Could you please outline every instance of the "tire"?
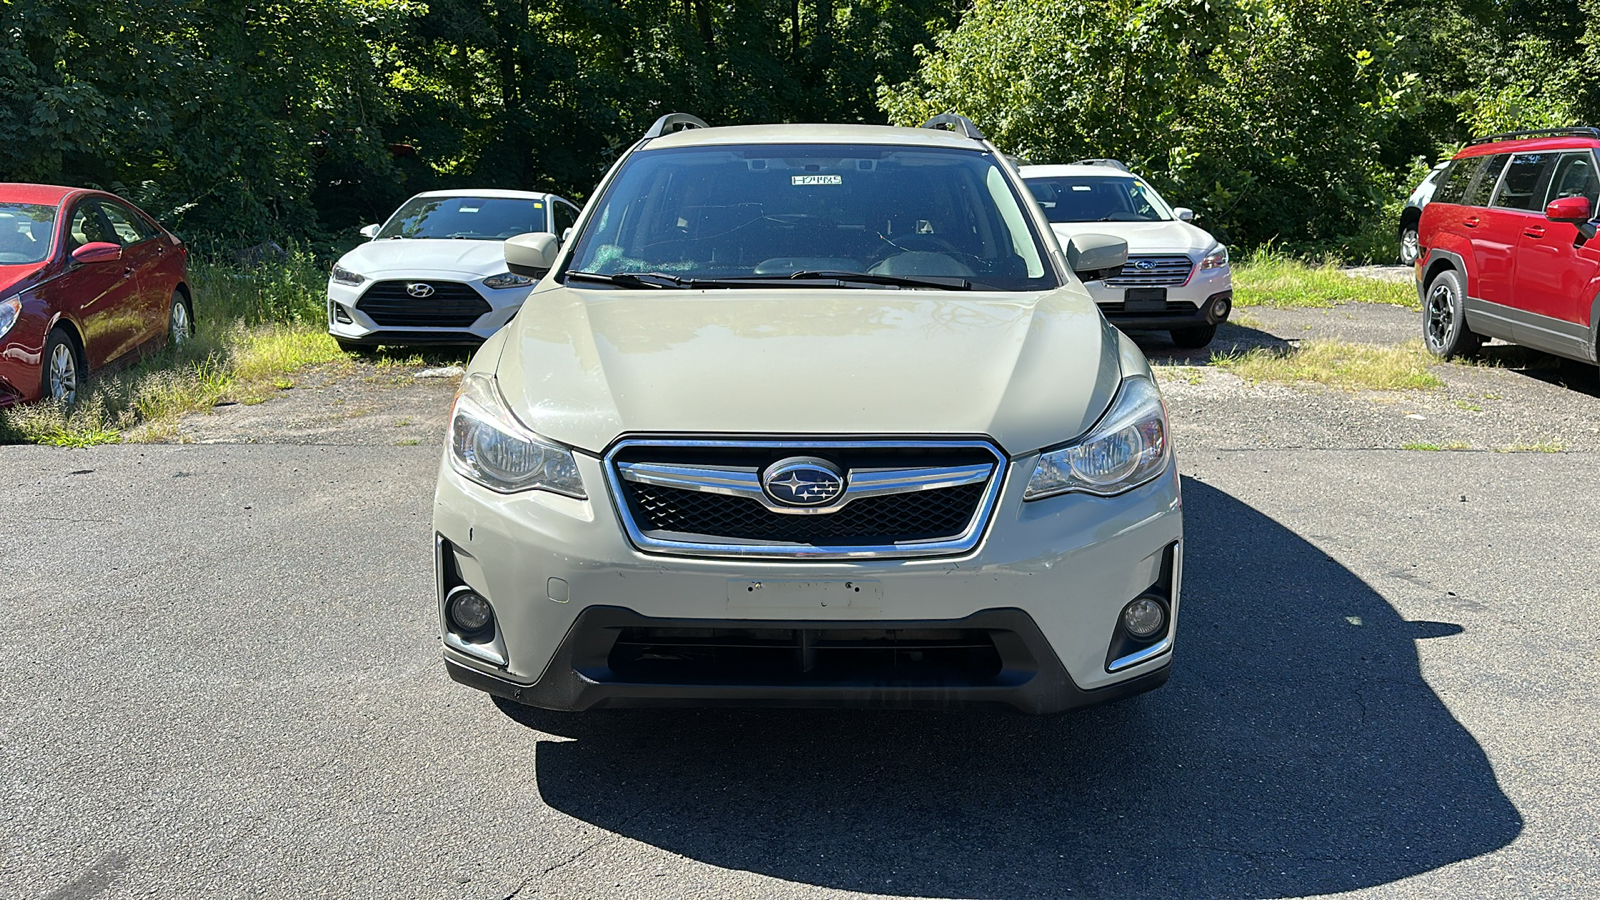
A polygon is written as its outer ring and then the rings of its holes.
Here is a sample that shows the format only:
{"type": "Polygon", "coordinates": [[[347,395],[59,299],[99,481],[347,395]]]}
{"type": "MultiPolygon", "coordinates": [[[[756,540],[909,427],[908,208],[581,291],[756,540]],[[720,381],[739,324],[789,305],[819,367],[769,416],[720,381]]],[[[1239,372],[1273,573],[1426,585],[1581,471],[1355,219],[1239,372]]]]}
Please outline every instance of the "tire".
{"type": "Polygon", "coordinates": [[[1468,327],[1464,313],[1464,286],[1460,275],[1455,269],[1446,269],[1439,272],[1428,285],[1423,304],[1422,317],[1424,343],[1433,355],[1446,359],[1476,353],[1483,340],[1468,327]]]}
{"type": "Polygon", "coordinates": [[[1170,335],[1174,344],[1181,348],[1190,349],[1198,349],[1206,347],[1213,339],[1217,330],[1217,324],[1208,324],[1199,326],[1195,326],[1171,330],[1170,335]]]}
{"type": "Polygon", "coordinates": [[[1399,262],[1404,265],[1414,265],[1420,254],[1420,243],[1417,225],[1413,223],[1402,227],[1399,238],[1399,262]]]}
{"type": "Polygon", "coordinates": [[[180,347],[196,334],[192,308],[181,291],[174,291],[169,309],[168,324],[168,346],[180,347]]]}
{"type": "Polygon", "coordinates": [[[41,377],[41,398],[69,406],[73,404],[87,377],[87,369],[73,339],[65,329],[55,328],[49,335],[44,353],[41,377]]]}

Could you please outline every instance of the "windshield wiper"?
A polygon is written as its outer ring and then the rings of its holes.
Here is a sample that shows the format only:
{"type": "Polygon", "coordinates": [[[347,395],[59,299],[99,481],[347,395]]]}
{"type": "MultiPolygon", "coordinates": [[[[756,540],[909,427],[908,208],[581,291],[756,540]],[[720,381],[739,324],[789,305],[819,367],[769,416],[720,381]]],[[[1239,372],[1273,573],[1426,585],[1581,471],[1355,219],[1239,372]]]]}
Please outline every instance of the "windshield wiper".
{"type": "Polygon", "coordinates": [[[971,290],[971,281],[958,277],[916,277],[881,274],[825,270],[802,270],[783,277],[792,280],[831,280],[842,284],[855,283],[894,286],[935,288],[946,290],[971,290]]]}
{"type": "Polygon", "coordinates": [[[652,272],[607,274],[582,271],[568,271],[564,277],[570,280],[574,280],[609,284],[626,288],[686,288],[692,286],[694,282],[663,273],[652,272]]]}

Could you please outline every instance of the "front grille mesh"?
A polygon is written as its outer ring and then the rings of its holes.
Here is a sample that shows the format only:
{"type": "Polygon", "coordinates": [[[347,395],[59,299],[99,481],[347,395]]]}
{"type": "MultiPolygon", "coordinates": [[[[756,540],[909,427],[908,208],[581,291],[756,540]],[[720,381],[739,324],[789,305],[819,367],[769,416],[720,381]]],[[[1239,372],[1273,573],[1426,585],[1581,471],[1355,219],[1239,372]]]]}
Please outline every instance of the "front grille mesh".
{"type": "Polygon", "coordinates": [[[1143,255],[1130,257],[1118,275],[1105,279],[1105,285],[1112,287],[1166,287],[1183,285],[1188,279],[1194,263],[1185,255],[1143,255]],[[1141,269],[1138,264],[1145,261],[1152,263],[1149,268],[1141,269]]]}
{"type": "Polygon", "coordinates": [[[854,500],[835,513],[816,515],[789,515],[771,512],[755,500],[625,481],[627,496],[637,525],[643,532],[662,532],[754,542],[813,544],[879,544],[958,537],[971,521],[986,487],[978,484],[854,500]]]}
{"type": "Polygon", "coordinates": [[[407,292],[407,281],[379,281],[370,286],[355,306],[380,326],[450,327],[460,328],[469,327],[493,307],[471,287],[459,282],[437,281],[423,282],[434,288],[435,293],[425,298],[414,298],[407,292]]]}
{"type": "Polygon", "coordinates": [[[1003,667],[992,633],[970,629],[738,628],[632,627],[622,629],[609,655],[608,666],[616,677],[638,683],[787,685],[964,686],[991,684],[1003,667]]]}

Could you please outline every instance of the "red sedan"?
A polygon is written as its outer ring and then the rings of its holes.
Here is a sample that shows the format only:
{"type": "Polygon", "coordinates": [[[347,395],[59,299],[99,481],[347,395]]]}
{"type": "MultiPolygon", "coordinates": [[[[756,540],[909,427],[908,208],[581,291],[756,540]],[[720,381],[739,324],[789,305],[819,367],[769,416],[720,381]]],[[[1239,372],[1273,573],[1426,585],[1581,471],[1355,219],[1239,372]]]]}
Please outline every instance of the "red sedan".
{"type": "Polygon", "coordinates": [[[91,371],[137,357],[141,353],[187,339],[193,332],[193,298],[187,280],[187,249],[180,240],[129,203],[109,193],[57,186],[0,183],[0,407],[43,398],[71,403],[91,371]]]}

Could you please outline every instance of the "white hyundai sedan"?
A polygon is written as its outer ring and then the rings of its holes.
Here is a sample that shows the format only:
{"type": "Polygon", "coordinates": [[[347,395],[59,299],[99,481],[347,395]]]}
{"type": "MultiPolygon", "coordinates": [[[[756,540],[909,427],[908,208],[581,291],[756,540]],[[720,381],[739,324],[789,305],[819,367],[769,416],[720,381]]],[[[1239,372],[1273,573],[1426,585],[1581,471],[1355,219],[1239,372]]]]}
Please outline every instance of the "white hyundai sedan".
{"type": "Polygon", "coordinates": [[[453,190],[422,193],[409,199],[382,225],[368,225],[361,233],[371,240],[344,255],[332,269],[327,287],[329,332],[344,350],[380,345],[479,344],[514,317],[536,280],[507,271],[502,243],[506,238],[527,233],[562,233],[576,221],[578,208],[554,194],[505,190],[453,190]]]}

